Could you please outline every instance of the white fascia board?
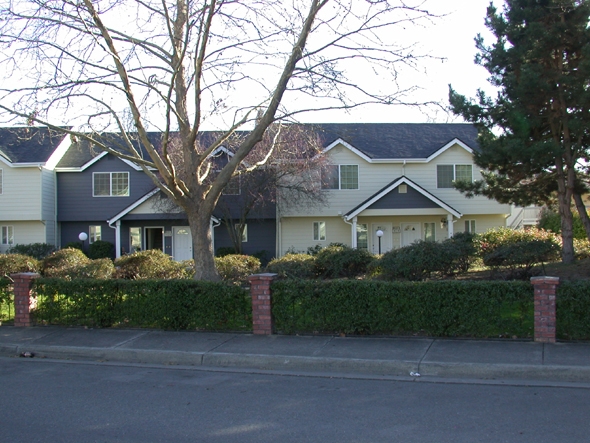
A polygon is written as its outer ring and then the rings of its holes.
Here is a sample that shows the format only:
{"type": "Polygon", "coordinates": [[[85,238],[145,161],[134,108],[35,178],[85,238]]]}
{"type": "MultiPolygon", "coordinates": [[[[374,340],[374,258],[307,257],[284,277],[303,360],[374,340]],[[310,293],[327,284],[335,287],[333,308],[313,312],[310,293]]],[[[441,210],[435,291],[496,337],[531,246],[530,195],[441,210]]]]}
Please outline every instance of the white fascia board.
{"type": "Polygon", "coordinates": [[[161,190],[158,188],[156,188],[150,192],[139,199],[130,205],[112,218],[106,221],[110,225],[115,222],[146,201],[161,190]]]}
{"type": "Polygon", "coordinates": [[[461,147],[471,154],[475,151],[466,144],[460,140],[456,138],[451,141],[442,147],[433,154],[426,159],[427,163],[428,162],[432,160],[446,151],[455,145],[457,145],[461,147]]]}
{"type": "Polygon", "coordinates": [[[56,148],[50,156],[45,165],[46,168],[50,170],[55,170],[56,166],[70,147],[71,145],[71,137],[67,134],[66,134],[60,144],[56,148]]]}
{"type": "MultiPolygon", "coordinates": [[[[132,161],[127,159],[119,158],[119,159],[137,171],[142,171],[142,170],[141,166],[136,163],[135,163],[132,161]]],[[[157,169],[153,167],[148,167],[148,171],[149,170],[155,171],[157,169]]]]}
{"type": "Polygon", "coordinates": [[[352,145],[343,140],[339,138],[326,147],[322,152],[325,153],[329,152],[330,150],[339,145],[341,145],[345,147],[366,161],[370,163],[374,162],[373,161],[372,159],[352,145]]]}
{"type": "Polygon", "coordinates": [[[405,183],[424,196],[438,205],[442,208],[456,217],[460,219],[463,215],[433,195],[419,187],[415,186],[412,182],[405,177],[401,177],[374,197],[358,208],[352,213],[346,216],[346,220],[350,220],[356,216],[374,203],[382,198],[401,184],[405,183]]]}
{"type": "Polygon", "coordinates": [[[86,163],[80,167],[79,166],[78,171],[83,171],[92,165],[97,162],[109,153],[105,152],[107,151],[102,151],[102,152],[91,160],[86,163]]]}
{"type": "Polygon", "coordinates": [[[215,149],[215,150],[211,152],[209,156],[212,157],[216,156],[217,155],[221,152],[222,152],[226,154],[231,157],[233,157],[235,154],[224,146],[220,146],[215,149]]]}

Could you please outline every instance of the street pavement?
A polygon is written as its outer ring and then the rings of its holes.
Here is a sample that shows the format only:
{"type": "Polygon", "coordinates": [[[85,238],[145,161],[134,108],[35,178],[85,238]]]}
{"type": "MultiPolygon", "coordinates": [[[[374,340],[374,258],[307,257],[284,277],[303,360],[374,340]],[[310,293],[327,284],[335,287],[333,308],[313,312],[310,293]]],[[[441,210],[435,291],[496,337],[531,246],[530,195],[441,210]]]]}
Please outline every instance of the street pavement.
{"type": "Polygon", "coordinates": [[[389,378],[412,381],[457,382],[473,381],[508,384],[562,384],[590,388],[590,343],[560,342],[553,344],[538,343],[531,341],[502,339],[494,340],[451,339],[412,337],[347,337],[320,335],[310,336],[293,336],[281,335],[263,336],[239,333],[184,332],[138,329],[95,329],[42,326],[23,328],[0,326],[0,357],[46,358],[51,359],[134,364],[177,365],[219,370],[244,370],[287,374],[374,378],[389,378]]]}

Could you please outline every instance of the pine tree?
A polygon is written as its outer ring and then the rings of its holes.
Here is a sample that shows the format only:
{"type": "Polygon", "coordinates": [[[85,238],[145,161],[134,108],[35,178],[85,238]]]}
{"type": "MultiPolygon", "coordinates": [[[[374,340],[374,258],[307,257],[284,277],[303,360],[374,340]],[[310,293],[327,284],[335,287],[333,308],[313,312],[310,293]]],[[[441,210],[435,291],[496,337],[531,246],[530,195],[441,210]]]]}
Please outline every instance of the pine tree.
{"type": "Polygon", "coordinates": [[[475,40],[479,52],[475,61],[486,68],[490,74],[489,81],[500,90],[494,99],[479,90],[477,101],[467,99],[450,88],[450,100],[452,112],[479,126],[481,151],[475,154],[475,163],[487,170],[483,180],[472,185],[458,184],[458,188],[467,194],[484,194],[505,203],[526,204],[545,202],[551,193],[557,193],[563,243],[562,260],[567,263],[574,261],[572,199],[575,193],[586,192],[578,166],[579,161],[588,157],[590,118],[590,31],[588,27],[590,16],[590,2],[585,0],[507,0],[501,13],[492,4],[488,8],[485,23],[497,40],[487,47],[480,35],[475,40]]]}

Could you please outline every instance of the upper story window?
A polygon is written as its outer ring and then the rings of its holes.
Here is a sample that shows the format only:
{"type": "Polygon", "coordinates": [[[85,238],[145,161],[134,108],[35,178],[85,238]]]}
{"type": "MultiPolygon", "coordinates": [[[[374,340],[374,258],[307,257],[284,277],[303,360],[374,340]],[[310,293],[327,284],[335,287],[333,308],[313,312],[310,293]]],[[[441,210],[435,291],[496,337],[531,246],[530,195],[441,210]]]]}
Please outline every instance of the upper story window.
{"type": "Polygon", "coordinates": [[[329,165],[322,168],[321,175],[322,189],[359,189],[359,169],[358,165],[329,165]]]}
{"type": "Polygon", "coordinates": [[[93,196],[129,196],[129,172],[97,172],[93,174],[93,196]]]}
{"type": "Polygon", "coordinates": [[[466,181],[471,182],[473,181],[472,172],[472,165],[437,165],[437,188],[453,188],[453,181],[466,181]]]}

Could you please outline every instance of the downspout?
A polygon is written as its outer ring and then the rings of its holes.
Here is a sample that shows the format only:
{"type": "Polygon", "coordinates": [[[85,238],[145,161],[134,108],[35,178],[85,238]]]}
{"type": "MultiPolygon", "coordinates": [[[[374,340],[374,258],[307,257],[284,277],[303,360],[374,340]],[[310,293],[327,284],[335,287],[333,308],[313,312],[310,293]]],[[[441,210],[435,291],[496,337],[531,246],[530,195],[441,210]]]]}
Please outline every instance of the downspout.
{"type": "Polygon", "coordinates": [[[115,223],[115,227],[112,226],[112,222],[107,221],[109,227],[113,229],[115,229],[115,258],[120,258],[121,256],[121,223],[118,219],[115,223]]]}
{"type": "Polygon", "coordinates": [[[353,249],[357,249],[357,240],[356,236],[357,224],[357,217],[354,217],[352,222],[347,221],[345,216],[341,217],[345,223],[350,225],[351,227],[351,245],[353,249]]]}
{"type": "Polygon", "coordinates": [[[219,226],[220,226],[221,222],[222,221],[217,221],[215,225],[215,223],[213,218],[210,218],[210,227],[211,239],[211,243],[213,250],[214,256],[215,254],[214,234],[214,229],[219,226]]]}
{"type": "Polygon", "coordinates": [[[454,234],[454,225],[453,215],[449,213],[447,215],[447,222],[448,234],[448,238],[452,238],[454,234]]]}

